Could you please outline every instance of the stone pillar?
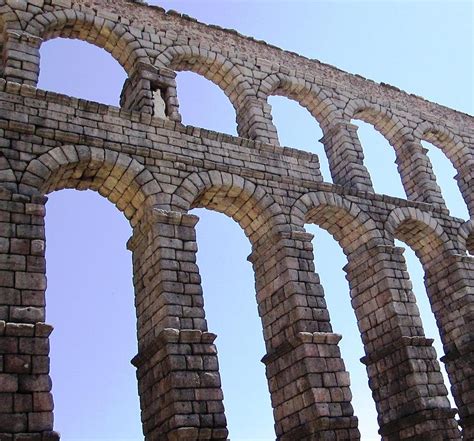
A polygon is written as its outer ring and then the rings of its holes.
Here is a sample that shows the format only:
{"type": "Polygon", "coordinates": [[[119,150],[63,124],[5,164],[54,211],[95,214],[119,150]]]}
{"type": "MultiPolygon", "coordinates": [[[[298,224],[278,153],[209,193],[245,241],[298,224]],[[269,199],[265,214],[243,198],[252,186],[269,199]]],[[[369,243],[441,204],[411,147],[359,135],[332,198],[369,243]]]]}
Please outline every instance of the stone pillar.
{"type": "Polygon", "coordinates": [[[369,377],[369,382],[378,411],[379,431],[384,441],[413,440],[417,439],[436,440],[460,440],[461,436],[454,418],[456,411],[450,408],[445,387],[431,339],[425,338],[418,310],[402,253],[404,249],[386,245],[368,244],[348,255],[349,264],[345,267],[351,290],[352,303],[357,317],[366,355],[361,361],[366,364],[369,377]]]}
{"type": "Polygon", "coordinates": [[[362,147],[358,138],[357,132],[358,126],[345,122],[339,122],[328,130],[320,141],[324,145],[327,156],[332,177],[334,184],[340,185],[350,189],[365,191],[373,193],[374,191],[371,179],[368,171],[363,163],[364,156],[362,147]]]}
{"type": "Polygon", "coordinates": [[[123,88],[120,99],[120,106],[126,110],[147,113],[158,117],[165,118],[181,123],[181,118],[177,96],[176,83],[176,73],[170,69],[162,68],[158,69],[153,66],[143,63],[137,63],[134,71],[126,81],[123,88]]]}
{"type": "Polygon", "coordinates": [[[313,256],[311,240],[313,235],[303,232],[291,232],[269,237],[254,246],[250,259],[255,271],[258,306],[264,329],[267,354],[262,360],[265,364],[274,412],[277,441],[306,441],[318,439],[345,440],[360,440],[360,435],[351,403],[350,380],[338,347],[341,336],[333,333],[322,287],[314,270],[313,256]]]}
{"type": "Polygon", "coordinates": [[[5,80],[29,85],[36,87],[38,82],[40,63],[40,59],[39,50],[42,42],[41,38],[27,33],[21,30],[6,30],[6,40],[4,44],[3,53],[3,61],[4,63],[3,76],[5,80]]]}
{"type": "Polygon", "coordinates": [[[128,247],[133,253],[134,281],[135,286],[138,330],[138,354],[132,362],[136,365],[145,441],[227,440],[227,433],[216,348],[213,343],[216,336],[208,332],[204,312],[200,275],[196,262],[197,249],[195,227],[198,220],[196,216],[154,209],[136,226],[128,247]]]}
{"type": "Polygon", "coordinates": [[[402,144],[401,148],[396,150],[396,161],[407,197],[410,200],[433,204],[439,207],[446,209],[446,205],[435,177],[430,160],[427,154],[428,150],[419,143],[407,141],[402,144]]]}
{"type": "Polygon", "coordinates": [[[237,110],[237,130],[240,137],[258,141],[268,144],[279,145],[279,142],[277,132],[272,120],[271,109],[271,105],[266,102],[255,97],[246,97],[241,105],[240,104],[237,110]]]}
{"type": "Polygon", "coordinates": [[[474,159],[470,161],[468,159],[461,168],[458,168],[455,178],[457,180],[460,191],[467,206],[469,214],[471,219],[474,219],[474,159]]]}
{"type": "Polygon", "coordinates": [[[474,383],[474,311],[472,306],[474,298],[474,258],[462,255],[446,253],[433,261],[425,263],[425,283],[432,307],[439,329],[444,348],[445,354],[442,360],[445,364],[452,386],[451,390],[457,406],[459,410],[460,424],[463,429],[463,439],[468,440],[474,439],[474,395],[471,388],[474,383]]]}
{"type": "Polygon", "coordinates": [[[5,441],[59,441],[59,435],[53,431],[53,403],[51,393],[51,380],[49,374],[49,336],[53,327],[44,323],[45,313],[45,295],[46,283],[44,254],[45,250],[44,218],[46,197],[29,197],[18,194],[14,194],[2,189],[0,193],[0,342],[0,440],[5,441]]]}

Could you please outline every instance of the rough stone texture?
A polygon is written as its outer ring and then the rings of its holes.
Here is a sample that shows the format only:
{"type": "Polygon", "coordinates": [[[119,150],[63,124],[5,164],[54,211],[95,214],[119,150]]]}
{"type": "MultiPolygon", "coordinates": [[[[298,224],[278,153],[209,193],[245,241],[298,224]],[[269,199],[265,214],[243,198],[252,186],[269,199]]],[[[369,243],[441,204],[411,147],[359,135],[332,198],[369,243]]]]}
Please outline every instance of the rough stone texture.
{"type": "Polygon", "coordinates": [[[0,0],[1,61],[0,106],[0,441],[58,441],[53,425],[48,338],[53,328],[44,323],[46,290],[44,217],[47,193],[64,188],[92,189],[109,199],[129,220],[135,232],[128,245],[133,254],[139,350],[135,358],[145,440],[226,440],[227,434],[214,334],[207,329],[199,271],[196,261],[195,217],[187,212],[197,206],[223,212],[239,223],[251,241],[258,304],[266,345],[265,363],[273,407],[277,440],[359,440],[360,436],[351,402],[350,381],[338,348],[340,336],[333,333],[323,291],[314,264],[311,236],[303,230],[305,223],[315,223],[332,233],[347,255],[347,277],[365,351],[364,357],[383,440],[474,440],[474,339],[472,302],[474,289],[474,126],[472,117],[407,94],[391,86],[379,84],[215,26],[207,26],[180,14],[128,0],[0,0]],[[80,38],[107,50],[128,72],[120,109],[36,89],[41,42],[58,37],[80,38]],[[179,70],[191,70],[208,78],[223,89],[236,110],[239,138],[181,125],[174,77],[179,70]],[[281,94],[304,105],[320,124],[334,184],[323,182],[317,155],[280,147],[267,97],[281,94]],[[373,124],[394,147],[408,200],[374,194],[353,117],[373,124]],[[444,355],[459,416],[459,426],[450,407],[432,341],[425,337],[401,248],[393,246],[398,238],[414,249],[424,266],[427,289],[444,345],[444,355]],[[457,170],[457,181],[472,218],[466,221],[449,216],[421,140],[432,142],[446,154],[457,170]],[[164,101],[165,119],[155,106],[157,92],[164,101]]]}

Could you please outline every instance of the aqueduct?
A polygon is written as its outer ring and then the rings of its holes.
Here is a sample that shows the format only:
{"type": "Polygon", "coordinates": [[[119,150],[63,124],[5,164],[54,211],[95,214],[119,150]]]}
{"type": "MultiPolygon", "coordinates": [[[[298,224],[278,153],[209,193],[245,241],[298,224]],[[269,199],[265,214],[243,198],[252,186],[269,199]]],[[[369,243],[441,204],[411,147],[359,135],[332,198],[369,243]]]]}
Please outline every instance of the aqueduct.
{"type": "Polygon", "coordinates": [[[474,331],[473,327],[474,249],[474,118],[425,100],[218,27],[205,25],[185,16],[130,0],[0,0],[1,62],[0,103],[0,441],[58,441],[59,435],[54,431],[48,339],[53,327],[45,323],[45,205],[48,193],[63,188],[92,189],[112,201],[131,223],[134,233],[127,246],[132,251],[137,312],[138,353],[132,362],[136,365],[145,440],[224,440],[228,439],[213,332],[208,331],[196,258],[196,216],[188,213],[193,207],[207,207],[224,213],[237,221],[251,241],[258,304],[267,352],[264,357],[278,440],[356,440],[360,438],[351,398],[349,378],[338,345],[341,337],[333,332],[321,285],[314,269],[311,235],[304,230],[305,223],[315,223],[332,233],[349,259],[345,269],[366,355],[362,361],[366,365],[383,440],[474,440],[474,331]],[[108,51],[127,71],[120,109],[37,89],[41,42],[58,37],[82,39],[108,51]],[[182,125],[176,91],[176,71],[191,70],[211,80],[225,92],[237,112],[239,138],[182,125]],[[284,95],[306,107],[320,125],[334,183],[323,182],[317,155],[280,147],[267,100],[270,95],[284,95]],[[353,117],[372,123],[394,147],[407,199],[399,199],[375,193],[365,164],[353,117]],[[444,346],[443,361],[446,365],[457,410],[451,408],[432,342],[424,334],[401,248],[394,246],[398,238],[413,248],[424,266],[426,287],[444,346]],[[457,170],[456,178],[472,220],[463,221],[449,215],[422,141],[427,140],[442,150],[457,170]]]}

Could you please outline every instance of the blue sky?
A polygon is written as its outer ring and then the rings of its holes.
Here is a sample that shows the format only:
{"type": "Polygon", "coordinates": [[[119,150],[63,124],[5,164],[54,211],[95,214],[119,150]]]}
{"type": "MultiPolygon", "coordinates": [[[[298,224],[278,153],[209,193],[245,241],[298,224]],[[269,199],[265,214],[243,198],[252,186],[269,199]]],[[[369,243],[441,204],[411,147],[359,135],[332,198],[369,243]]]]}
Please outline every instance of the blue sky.
{"type": "MultiPolygon", "coordinates": [[[[47,207],[48,321],[55,326],[51,357],[56,426],[65,441],[122,440],[142,440],[134,371],[129,361],[136,353],[131,257],[124,245],[132,232],[126,220],[110,203],[93,192],[64,191],[51,194],[47,207]]],[[[378,81],[388,83],[431,100],[470,114],[474,111],[473,73],[474,69],[473,3],[469,1],[280,1],[212,1],[185,0],[153,2],[188,14],[206,22],[236,29],[243,33],[378,81]]],[[[252,269],[246,258],[250,251],[250,244],[236,223],[221,214],[197,209],[201,219],[197,227],[199,251],[198,260],[203,281],[206,310],[210,331],[216,332],[231,441],[274,440],[271,411],[263,367],[259,360],[264,354],[263,338],[257,313],[252,269]]],[[[315,234],[315,262],[325,290],[334,330],[344,335],[341,346],[352,383],[353,403],[364,441],[378,440],[376,418],[364,368],[359,361],[363,351],[349,299],[348,285],[341,268],[347,262],[338,244],[325,232],[312,225],[307,229],[315,234]]],[[[85,43],[58,39],[43,44],[40,87],[109,104],[116,104],[126,75],[108,53],[85,43]]],[[[193,74],[179,73],[178,92],[184,123],[235,134],[235,114],[225,95],[213,84],[193,74]]],[[[282,144],[314,152],[320,155],[326,179],[320,128],[305,109],[284,98],[272,97],[273,115],[282,144]]],[[[377,192],[404,197],[394,162],[394,153],[387,141],[366,124],[356,121],[369,170],[377,192]]],[[[467,219],[467,211],[453,180],[454,170],[437,148],[430,147],[430,156],[449,207],[454,215],[467,219]]],[[[436,337],[436,330],[426,297],[420,265],[413,253],[408,249],[405,253],[428,337],[436,337]]]]}

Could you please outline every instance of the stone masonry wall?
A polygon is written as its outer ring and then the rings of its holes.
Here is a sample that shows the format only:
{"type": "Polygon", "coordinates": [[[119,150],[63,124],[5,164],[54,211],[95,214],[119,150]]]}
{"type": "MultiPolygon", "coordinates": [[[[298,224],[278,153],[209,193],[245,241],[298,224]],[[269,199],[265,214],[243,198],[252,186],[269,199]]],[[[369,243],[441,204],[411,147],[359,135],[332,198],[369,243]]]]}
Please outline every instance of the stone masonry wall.
{"type": "Polygon", "coordinates": [[[251,241],[257,300],[266,346],[265,364],[274,413],[277,440],[360,440],[356,413],[351,404],[350,381],[338,345],[341,337],[333,332],[323,290],[315,269],[311,237],[303,226],[312,222],[332,233],[347,255],[347,278],[365,352],[364,358],[383,440],[474,440],[473,348],[474,240],[474,126],[472,117],[325,65],[215,26],[207,26],[188,17],[128,0],[0,0],[1,59],[0,112],[0,441],[52,441],[60,438],[54,430],[48,340],[52,327],[45,323],[45,253],[44,214],[48,193],[64,188],[93,189],[114,203],[132,224],[133,235],[128,245],[133,255],[139,353],[135,358],[145,440],[226,440],[227,432],[215,337],[206,322],[199,269],[196,264],[196,217],[187,212],[199,206],[225,213],[237,221],[251,241]],[[128,72],[120,109],[36,89],[42,41],[57,37],[80,38],[107,50],[128,72]],[[236,110],[239,138],[181,124],[174,75],[181,70],[191,70],[206,77],[223,89],[236,110]],[[334,184],[323,182],[317,155],[279,146],[267,98],[278,93],[304,105],[320,124],[334,184]],[[353,117],[373,124],[394,146],[407,200],[374,194],[353,117]],[[451,409],[432,340],[425,337],[402,250],[394,245],[398,238],[416,251],[425,271],[425,282],[444,347],[442,361],[446,364],[457,409],[451,409]],[[452,218],[444,202],[421,140],[430,141],[445,153],[457,170],[456,178],[472,219],[452,218]],[[155,117],[155,99],[163,100],[164,118],[155,117]]]}

